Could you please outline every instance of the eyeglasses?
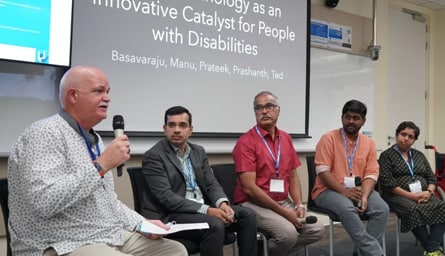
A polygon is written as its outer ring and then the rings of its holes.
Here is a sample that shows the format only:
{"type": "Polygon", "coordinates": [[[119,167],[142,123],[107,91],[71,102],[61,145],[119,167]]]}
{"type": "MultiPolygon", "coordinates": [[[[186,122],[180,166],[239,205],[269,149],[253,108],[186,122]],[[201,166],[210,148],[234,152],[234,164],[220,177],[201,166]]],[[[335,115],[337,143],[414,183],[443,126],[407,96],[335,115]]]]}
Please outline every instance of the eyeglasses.
{"type": "Polygon", "coordinates": [[[274,109],[279,106],[278,105],[269,103],[265,105],[257,105],[254,107],[254,111],[257,112],[262,112],[263,110],[270,111],[274,110],[274,109]]]}

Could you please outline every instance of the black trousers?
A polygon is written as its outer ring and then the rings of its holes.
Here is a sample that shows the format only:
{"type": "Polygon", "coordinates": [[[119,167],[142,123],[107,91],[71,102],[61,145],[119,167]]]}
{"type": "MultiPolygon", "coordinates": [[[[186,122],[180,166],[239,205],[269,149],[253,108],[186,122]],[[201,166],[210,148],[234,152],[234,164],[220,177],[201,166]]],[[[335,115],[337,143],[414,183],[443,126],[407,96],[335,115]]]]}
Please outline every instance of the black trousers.
{"type": "Polygon", "coordinates": [[[248,208],[240,206],[232,205],[231,206],[235,213],[236,221],[226,228],[224,224],[221,220],[212,216],[196,213],[171,214],[169,217],[169,221],[174,221],[177,223],[188,223],[207,222],[209,225],[209,229],[185,231],[174,233],[167,236],[167,238],[175,239],[176,238],[191,240],[198,244],[199,250],[201,256],[223,256],[223,249],[225,237],[227,232],[236,232],[240,256],[257,256],[256,218],[255,213],[248,208]]]}
{"type": "Polygon", "coordinates": [[[445,231],[445,224],[435,224],[430,226],[430,230],[428,233],[428,230],[426,226],[421,226],[416,228],[411,231],[420,242],[426,251],[430,252],[437,251],[441,245],[443,237],[443,235],[445,231]]]}

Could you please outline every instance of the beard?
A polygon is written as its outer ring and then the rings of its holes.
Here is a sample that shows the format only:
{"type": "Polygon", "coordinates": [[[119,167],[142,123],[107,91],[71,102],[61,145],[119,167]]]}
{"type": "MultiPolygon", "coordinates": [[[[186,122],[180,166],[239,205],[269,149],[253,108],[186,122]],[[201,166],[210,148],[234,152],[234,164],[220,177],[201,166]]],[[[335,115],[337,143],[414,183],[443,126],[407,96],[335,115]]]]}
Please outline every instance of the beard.
{"type": "Polygon", "coordinates": [[[353,125],[348,126],[344,127],[344,130],[346,134],[353,135],[357,134],[360,129],[360,127],[357,127],[353,125]]]}

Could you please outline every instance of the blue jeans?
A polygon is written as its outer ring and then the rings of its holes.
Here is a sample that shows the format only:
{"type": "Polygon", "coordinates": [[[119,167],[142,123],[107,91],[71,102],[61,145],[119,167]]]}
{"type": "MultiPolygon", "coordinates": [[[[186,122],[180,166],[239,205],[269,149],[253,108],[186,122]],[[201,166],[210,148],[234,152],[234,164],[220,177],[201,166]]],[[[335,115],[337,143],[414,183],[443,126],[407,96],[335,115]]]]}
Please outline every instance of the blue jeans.
{"type": "Polygon", "coordinates": [[[335,213],[341,222],[358,249],[359,249],[360,255],[368,256],[379,256],[384,255],[384,253],[380,242],[385,231],[389,212],[389,208],[385,201],[380,196],[378,192],[372,191],[368,199],[368,205],[365,214],[369,217],[368,225],[365,227],[352,201],[344,196],[334,191],[328,189],[320,194],[314,201],[317,206],[327,209],[335,213]]]}

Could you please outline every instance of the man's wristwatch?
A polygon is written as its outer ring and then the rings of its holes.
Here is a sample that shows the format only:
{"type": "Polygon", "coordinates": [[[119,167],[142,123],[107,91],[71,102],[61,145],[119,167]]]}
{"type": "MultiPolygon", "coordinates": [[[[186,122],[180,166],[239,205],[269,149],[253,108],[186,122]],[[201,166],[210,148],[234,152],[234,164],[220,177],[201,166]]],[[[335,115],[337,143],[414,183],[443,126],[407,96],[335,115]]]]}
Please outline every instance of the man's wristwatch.
{"type": "Polygon", "coordinates": [[[305,208],[303,204],[297,204],[296,206],[295,204],[295,208],[294,206],[295,210],[296,210],[300,208],[303,208],[301,209],[305,210],[305,208]]]}
{"type": "Polygon", "coordinates": [[[103,176],[104,178],[105,172],[103,168],[100,164],[99,162],[95,161],[93,163],[95,167],[99,173],[99,174],[102,178],[103,176]]]}

